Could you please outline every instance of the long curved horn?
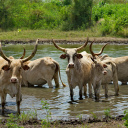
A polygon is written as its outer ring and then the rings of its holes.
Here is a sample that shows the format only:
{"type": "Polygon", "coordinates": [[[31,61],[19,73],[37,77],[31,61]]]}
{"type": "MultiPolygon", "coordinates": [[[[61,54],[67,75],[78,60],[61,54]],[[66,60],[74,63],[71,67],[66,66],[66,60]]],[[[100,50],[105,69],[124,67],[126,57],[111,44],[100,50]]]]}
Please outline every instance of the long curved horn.
{"type": "Polygon", "coordinates": [[[37,39],[36,42],[35,47],[31,55],[24,59],[22,59],[22,61],[23,63],[31,59],[35,56],[37,50],[38,42],[39,39],[37,39]]]}
{"type": "Polygon", "coordinates": [[[19,59],[23,59],[25,55],[26,51],[24,47],[24,51],[22,57],[19,59]]]}
{"type": "Polygon", "coordinates": [[[94,42],[95,41],[91,42],[90,47],[90,51],[92,55],[92,56],[96,56],[97,55],[98,56],[102,54],[104,49],[108,43],[106,44],[102,47],[100,52],[98,53],[94,53],[92,50],[92,45],[94,42]]]}
{"type": "Polygon", "coordinates": [[[1,57],[7,61],[8,61],[9,64],[11,61],[11,59],[10,59],[3,53],[1,45],[1,41],[0,44],[0,51],[1,57]]]}
{"type": "Polygon", "coordinates": [[[53,39],[52,38],[52,42],[56,48],[64,52],[65,52],[65,48],[63,48],[57,45],[53,39]]]}
{"type": "Polygon", "coordinates": [[[77,52],[84,48],[84,46],[85,48],[88,43],[89,39],[87,36],[87,39],[84,45],[78,48],[77,47],[77,52]]]}
{"type": "Polygon", "coordinates": [[[94,58],[95,54],[92,50],[92,45],[94,42],[95,41],[91,42],[90,47],[89,45],[90,51],[90,52],[94,58]]]}

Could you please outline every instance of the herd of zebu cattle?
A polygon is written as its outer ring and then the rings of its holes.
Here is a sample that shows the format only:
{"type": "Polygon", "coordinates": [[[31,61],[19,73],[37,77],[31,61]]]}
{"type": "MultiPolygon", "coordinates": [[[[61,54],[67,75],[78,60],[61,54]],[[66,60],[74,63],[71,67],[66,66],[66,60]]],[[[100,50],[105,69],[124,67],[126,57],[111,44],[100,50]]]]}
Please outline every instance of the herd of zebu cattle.
{"type": "MultiPolygon", "coordinates": [[[[67,58],[68,62],[68,64],[66,70],[67,77],[70,90],[70,95],[72,102],[73,100],[73,90],[77,85],[79,88],[79,98],[81,101],[82,97],[82,90],[84,90],[84,94],[86,97],[87,93],[87,85],[88,83],[89,95],[91,98],[92,96],[92,88],[93,88],[96,101],[99,101],[100,89],[101,84],[104,87],[105,91],[105,97],[109,96],[108,95],[108,89],[107,84],[109,84],[112,80],[113,82],[115,91],[115,95],[118,95],[119,91],[118,80],[122,82],[123,83],[127,83],[128,79],[128,73],[127,69],[128,63],[128,56],[114,58],[110,57],[107,55],[100,56],[103,52],[104,49],[106,45],[104,45],[99,53],[95,53],[92,51],[92,47],[93,41],[90,45],[90,54],[84,51],[85,52],[77,53],[84,48],[85,48],[89,41],[87,37],[87,41],[81,47],[77,48],[63,48],[59,46],[52,39],[52,42],[56,48],[64,52],[65,53],[60,56],[61,60],[67,58]]],[[[0,61],[0,90],[1,100],[2,110],[2,114],[4,114],[6,99],[7,94],[9,94],[12,98],[16,96],[17,109],[17,113],[20,114],[20,104],[22,100],[21,87],[21,85],[29,86],[32,85],[39,85],[39,86],[47,83],[49,87],[53,87],[52,83],[52,79],[54,79],[56,87],[59,87],[59,75],[63,86],[67,86],[62,82],[60,74],[60,67],[58,63],[56,61],[49,57],[40,58],[32,61],[29,60],[32,59],[36,53],[39,39],[37,39],[34,49],[31,55],[25,58],[24,59],[25,53],[25,49],[23,55],[20,59],[15,59],[12,56],[8,57],[3,53],[2,48],[0,43],[0,56],[1,54],[0,61]]]]}

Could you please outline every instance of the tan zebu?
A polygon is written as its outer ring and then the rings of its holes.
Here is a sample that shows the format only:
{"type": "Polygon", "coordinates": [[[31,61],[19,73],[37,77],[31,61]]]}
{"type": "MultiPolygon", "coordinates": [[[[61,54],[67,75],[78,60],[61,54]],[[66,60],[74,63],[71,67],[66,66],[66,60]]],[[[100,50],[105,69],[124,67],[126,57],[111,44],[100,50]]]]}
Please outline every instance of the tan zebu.
{"type": "Polygon", "coordinates": [[[37,49],[38,41],[37,39],[35,46],[35,47],[31,55],[23,59],[24,55],[23,57],[19,59],[15,59],[12,57],[8,57],[3,53],[2,48],[0,43],[0,56],[1,54],[0,63],[0,92],[1,98],[2,110],[2,114],[4,114],[4,110],[6,101],[6,95],[9,94],[12,98],[16,96],[17,109],[17,113],[20,114],[20,103],[22,99],[21,90],[21,83],[22,79],[21,72],[24,70],[28,70],[30,66],[26,65],[23,64],[33,58],[36,53],[37,49]]]}
{"type": "MultiPolygon", "coordinates": [[[[53,41],[54,46],[58,49],[66,53],[64,54],[63,54],[59,57],[62,59],[63,59],[67,58],[68,60],[68,64],[66,70],[67,77],[69,85],[70,91],[70,96],[72,101],[74,101],[73,96],[73,90],[77,85],[79,88],[79,98],[80,100],[83,99],[82,96],[82,90],[83,86],[85,86],[88,82],[89,88],[89,95],[92,95],[92,77],[91,79],[92,75],[92,71],[96,72],[93,69],[93,67],[94,63],[98,63],[96,62],[94,62],[95,60],[92,61],[92,60],[89,54],[84,52],[80,53],[77,53],[81,50],[85,47],[86,47],[86,46],[88,42],[88,38],[84,45],[78,48],[63,48],[59,46],[53,41]]],[[[103,51],[102,49],[101,51],[103,51]]],[[[104,69],[103,67],[102,69],[104,69]]]]}

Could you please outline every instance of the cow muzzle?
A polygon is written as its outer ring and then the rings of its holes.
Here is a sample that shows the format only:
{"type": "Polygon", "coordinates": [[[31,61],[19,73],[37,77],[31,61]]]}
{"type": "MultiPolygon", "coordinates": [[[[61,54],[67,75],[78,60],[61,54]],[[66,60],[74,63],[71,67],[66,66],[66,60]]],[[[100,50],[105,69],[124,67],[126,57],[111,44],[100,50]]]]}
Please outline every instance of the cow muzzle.
{"type": "Polygon", "coordinates": [[[10,80],[11,83],[18,83],[18,79],[16,77],[12,77],[10,80]]]}
{"type": "Polygon", "coordinates": [[[68,66],[68,68],[74,68],[74,64],[72,63],[71,62],[68,66]]]}
{"type": "Polygon", "coordinates": [[[103,75],[106,75],[107,73],[107,71],[103,71],[103,75]]]}

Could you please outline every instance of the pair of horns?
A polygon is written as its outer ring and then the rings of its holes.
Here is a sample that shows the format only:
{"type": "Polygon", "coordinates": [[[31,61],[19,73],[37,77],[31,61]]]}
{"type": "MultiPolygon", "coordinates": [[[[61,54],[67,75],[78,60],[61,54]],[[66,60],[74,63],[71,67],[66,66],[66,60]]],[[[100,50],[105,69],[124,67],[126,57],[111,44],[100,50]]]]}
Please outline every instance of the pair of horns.
{"type": "MultiPolygon", "coordinates": [[[[66,48],[63,48],[57,45],[53,39],[52,40],[52,41],[55,47],[60,50],[64,52],[66,52],[66,48]]],[[[85,48],[88,43],[89,40],[88,37],[85,43],[85,44],[80,47],[76,48],[76,50],[77,52],[84,48],[84,46],[85,48]]]]}
{"type": "MultiPolygon", "coordinates": [[[[92,45],[94,42],[95,41],[91,42],[90,47],[90,51],[92,55],[92,56],[96,56],[97,55],[98,56],[102,54],[104,49],[107,44],[104,45],[99,53],[94,53],[92,50],[92,45]]],[[[52,40],[53,43],[56,48],[64,52],[66,51],[66,49],[61,47],[56,44],[54,40],[52,40]]],[[[76,48],[77,52],[84,48],[85,46],[86,48],[86,44],[87,45],[89,40],[87,36],[87,42],[86,40],[85,44],[78,48],[76,48]]]]}
{"type": "Polygon", "coordinates": [[[102,54],[104,49],[107,44],[106,44],[102,47],[100,52],[98,53],[94,53],[92,50],[92,45],[94,42],[95,41],[91,42],[89,49],[90,47],[90,51],[93,57],[98,56],[102,54]]]}
{"type": "MultiPolygon", "coordinates": [[[[35,55],[37,50],[38,41],[39,39],[36,40],[36,44],[35,44],[35,47],[31,55],[25,58],[23,57],[25,56],[25,49],[24,50],[23,56],[20,59],[22,59],[22,61],[23,63],[33,58],[35,55]],[[24,59],[23,58],[24,58],[24,59]]],[[[8,63],[11,63],[11,59],[6,56],[3,52],[2,50],[2,47],[1,47],[1,42],[0,42],[0,53],[2,58],[9,62],[8,63]]]]}

